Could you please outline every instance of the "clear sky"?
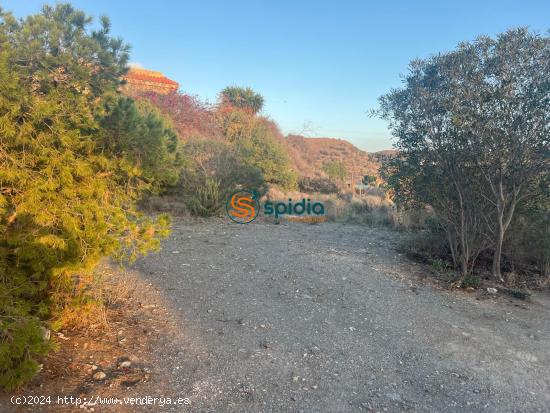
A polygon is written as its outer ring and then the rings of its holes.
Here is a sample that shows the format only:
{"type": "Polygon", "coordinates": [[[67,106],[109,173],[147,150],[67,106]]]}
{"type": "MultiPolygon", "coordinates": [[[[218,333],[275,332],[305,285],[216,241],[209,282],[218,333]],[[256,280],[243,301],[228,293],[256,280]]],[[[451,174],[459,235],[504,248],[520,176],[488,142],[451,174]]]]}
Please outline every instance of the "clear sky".
{"type": "MultiPolygon", "coordinates": [[[[376,107],[378,97],[399,84],[410,60],[454,48],[459,41],[472,39],[481,34],[492,35],[511,27],[526,26],[543,33],[550,28],[550,1],[507,0],[403,1],[369,1],[273,0],[269,1],[209,0],[186,1],[138,0],[72,0],[73,4],[94,17],[105,14],[111,18],[114,34],[123,37],[132,47],[131,61],[150,69],[162,71],[166,76],[179,82],[183,91],[214,102],[219,91],[227,85],[250,86],[266,98],[264,112],[279,123],[284,133],[300,133],[310,136],[341,137],[370,152],[391,147],[391,138],[384,121],[368,117],[369,110],[376,107]]],[[[36,12],[45,0],[0,0],[2,7],[20,16],[36,12]]]]}

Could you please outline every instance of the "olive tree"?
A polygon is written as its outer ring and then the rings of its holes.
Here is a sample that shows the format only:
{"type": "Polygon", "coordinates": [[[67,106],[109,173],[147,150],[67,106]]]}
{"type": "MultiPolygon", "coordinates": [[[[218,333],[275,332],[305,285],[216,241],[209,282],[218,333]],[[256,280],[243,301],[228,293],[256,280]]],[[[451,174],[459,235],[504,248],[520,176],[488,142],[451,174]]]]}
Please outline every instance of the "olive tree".
{"type": "MultiPolygon", "coordinates": [[[[461,43],[455,51],[412,62],[403,88],[394,90],[381,98],[380,114],[389,121],[402,157],[394,161],[394,183],[411,198],[432,205],[441,217],[450,218],[462,228],[455,238],[466,249],[462,239],[465,234],[475,234],[476,251],[488,246],[494,251],[492,272],[495,278],[501,281],[501,258],[504,239],[518,205],[534,196],[548,178],[550,145],[550,37],[531,33],[527,29],[514,29],[493,38],[480,37],[474,41],[461,43]]],[[[457,227],[443,219],[446,230],[457,227]]]]}
{"type": "Polygon", "coordinates": [[[547,179],[550,166],[550,38],[538,36],[522,29],[507,32],[494,39],[484,37],[471,44],[464,44],[451,58],[449,63],[460,62],[452,72],[454,94],[450,103],[454,108],[455,121],[464,133],[468,148],[467,156],[482,178],[477,188],[493,209],[486,226],[493,242],[494,254],[492,273],[501,282],[501,258],[504,239],[518,205],[536,195],[540,188],[540,183],[547,179]]]}

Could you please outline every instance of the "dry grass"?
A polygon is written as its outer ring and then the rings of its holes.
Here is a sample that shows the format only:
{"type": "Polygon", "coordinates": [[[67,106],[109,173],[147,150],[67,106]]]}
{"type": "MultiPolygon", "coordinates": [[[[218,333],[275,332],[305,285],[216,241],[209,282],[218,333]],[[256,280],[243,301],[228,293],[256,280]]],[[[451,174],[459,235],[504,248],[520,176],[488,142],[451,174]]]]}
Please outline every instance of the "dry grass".
{"type": "Polygon", "coordinates": [[[112,275],[102,270],[101,266],[88,275],[79,275],[78,287],[75,295],[73,305],[66,307],[61,315],[60,322],[64,329],[69,329],[73,330],[86,329],[91,326],[95,329],[106,331],[110,328],[108,314],[110,310],[119,308],[121,303],[133,295],[133,289],[130,285],[119,283],[115,286],[116,280],[112,279],[112,275]]]}
{"type": "MultiPolygon", "coordinates": [[[[19,390],[17,394],[68,394],[83,397],[120,397],[121,392],[126,392],[132,389],[138,394],[145,392],[154,395],[161,394],[169,387],[165,374],[158,365],[158,361],[153,362],[152,350],[160,345],[162,340],[172,328],[167,316],[168,312],[163,305],[157,305],[157,300],[148,292],[148,288],[138,277],[127,275],[120,269],[105,262],[98,267],[96,273],[100,275],[90,286],[88,293],[91,301],[66,315],[66,323],[60,331],[52,333],[51,340],[55,342],[56,351],[51,352],[42,362],[43,366],[41,373],[24,387],[19,390]],[[99,370],[107,374],[104,380],[93,380],[93,374],[99,370]],[[126,360],[132,361],[129,368],[121,368],[119,363],[126,360]]],[[[112,406],[108,411],[119,412],[135,411],[135,406],[112,406]]],[[[63,412],[75,411],[76,405],[59,405],[53,410],[63,412]]]]}
{"type": "Polygon", "coordinates": [[[372,175],[376,175],[380,164],[378,160],[345,140],[332,138],[306,138],[302,136],[294,135],[290,135],[286,137],[285,142],[294,167],[301,176],[325,176],[322,168],[325,163],[336,160],[343,161],[349,171],[354,171],[358,176],[367,174],[372,175]]]}
{"type": "MultiPolygon", "coordinates": [[[[262,197],[262,201],[281,201],[286,202],[290,198],[297,202],[304,198],[309,199],[313,202],[322,202],[325,207],[325,216],[328,221],[350,222],[378,227],[390,227],[398,230],[419,229],[426,228],[426,222],[434,213],[428,209],[412,211],[398,211],[394,204],[381,188],[369,188],[366,193],[361,196],[348,193],[333,194],[313,193],[306,193],[298,191],[289,191],[283,190],[278,187],[270,187],[266,194],[262,197]]],[[[142,202],[142,207],[145,211],[153,213],[158,212],[166,212],[178,217],[189,217],[190,214],[181,196],[152,196],[142,202]]]]}
{"type": "Polygon", "coordinates": [[[386,195],[383,190],[376,188],[369,189],[365,195],[361,196],[354,196],[350,193],[346,194],[332,194],[289,192],[284,192],[277,188],[271,188],[264,198],[271,201],[292,199],[298,201],[303,198],[308,198],[314,201],[319,201],[323,203],[325,207],[325,215],[329,221],[346,222],[352,222],[371,226],[398,227],[402,225],[399,216],[393,203],[386,195]]]}

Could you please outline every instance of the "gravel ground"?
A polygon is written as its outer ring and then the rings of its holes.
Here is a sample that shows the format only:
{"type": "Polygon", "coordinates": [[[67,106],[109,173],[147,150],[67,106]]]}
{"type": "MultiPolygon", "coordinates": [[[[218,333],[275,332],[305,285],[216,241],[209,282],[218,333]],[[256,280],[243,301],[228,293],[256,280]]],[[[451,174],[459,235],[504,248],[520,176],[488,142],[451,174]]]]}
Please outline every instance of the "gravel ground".
{"type": "Polygon", "coordinates": [[[222,412],[250,412],[447,411],[527,412],[550,411],[550,336],[548,295],[535,295],[530,303],[499,297],[486,297],[443,291],[422,279],[429,269],[408,260],[394,250],[399,234],[386,230],[332,223],[318,225],[254,222],[248,225],[231,224],[222,220],[210,220],[198,223],[175,222],[172,236],[164,242],[162,251],[137,262],[132,269],[166,302],[175,330],[165,345],[158,348],[158,368],[163,370],[174,396],[189,397],[190,406],[173,411],[222,412]]]}

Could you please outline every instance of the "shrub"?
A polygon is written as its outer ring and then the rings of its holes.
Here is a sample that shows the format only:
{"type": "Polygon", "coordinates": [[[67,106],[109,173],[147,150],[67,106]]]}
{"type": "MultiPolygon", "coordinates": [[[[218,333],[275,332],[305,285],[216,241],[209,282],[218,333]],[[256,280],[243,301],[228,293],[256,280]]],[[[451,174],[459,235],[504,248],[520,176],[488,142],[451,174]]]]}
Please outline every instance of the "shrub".
{"type": "MultiPolygon", "coordinates": [[[[344,162],[340,160],[333,160],[328,162],[327,162],[322,166],[322,170],[333,180],[342,181],[348,176],[348,172],[346,166],[344,162]]],[[[337,154],[334,155],[338,156],[337,154]]]]}
{"type": "Polygon", "coordinates": [[[207,176],[216,176],[220,181],[221,189],[226,192],[236,185],[254,185],[247,188],[259,189],[265,183],[280,186],[288,190],[294,189],[297,184],[296,174],[292,169],[283,136],[274,122],[256,113],[261,109],[262,97],[251,90],[233,87],[229,87],[220,92],[220,100],[215,108],[200,102],[197,98],[179,93],[164,95],[149,93],[144,94],[140,97],[151,102],[171,118],[177,131],[186,142],[186,154],[192,161],[183,170],[183,188],[193,188],[203,183],[207,176]],[[229,168],[218,168],[214,163],[229,164],[229,168]]]}
{"type": "Polygon", "coordinates": [[[207,177],[203,185],[198,187],[195,192],[188,201],[188,207],[191,213],[196,216],[201,216],[205,217],[215,215],[220,211],[223,205],[224,199],[220,190],[220,183],[216,178],[207,177]]]}
{"type": "Polygon", "coordinates": [[[190,158],[182,172],[179,194],[185,201],[193,215],[206,216],[216,213],[209,208],[203,209],[201,198],[207,194],[201,194],[198,199],[198,191],[204,191],[205,187],[213,184],[208,182],[217,181],[220,202],[224,202],[229,193],[241,188],[250,189],[255,189],[262,193],[264,184],[261,169],[246,164],[241,160],[240,155],[234,146],[228,142],[210,141],[194,141],[186,144],[184,150],[190,158]]]}
{"type": "Polygon", "coordinates": [[[440,258],[436,258],[431,261],[431,266],[433,271],[437,273],[440,273],[448,271],[450,267],[448,262],[440,258]]]}
{"type": "Polygon", "coordinates": [[[298,184],[299,190],[303,192],[310,193],[316,192],[326,194],[336,194],[340,191],[338,186],[328,178],[320,177],[304,177],[299,180],[298,184]]]}
{"type": "Polygon", "coordinates": [[[528,291],[524,289],[506,288],[501,288],[502,291],[506,294],[514,298],[522,300],[527,300],[531,297],[531,293],[528,291]]]}
{"type": "Polygon", "coordinates": [[[397,222],[392,202],[383,197],[372,195],[367,195],[362,198],[352,198],[347,204],[343,213],[343,219],[361,223],[371,226],[378,227],[384,226],[387,227],[394,227],[397,222]]]}
{"type": "Polygon", "coordinates": [[[451,286],[455,285],[453,283],[457,281],[458,278],[456,272],[452,269],[452,265],[449,261],[439,258],[427,258],[428,262],[431,262],[431,271],[435,278],[451,286]]]}
{"type": "Polygon", "coordinates": [[[475,289],[479,287],[481,283],[481,281],[479,277],[475,275],[466,275],[461,279],[460,286],[462,288],[473,288],[475,289]]]}
{"type": "Polygon", "coordinates": [[[288,190],[294,190],[297,185],[297,174],[292,170],[289,156],[282,140],[282,136],[273,123],[264,117],[258,117],[244,111],[230,107],[221,109],[218,114],[220,125],[227,140],[233,144],[242,166],[249,168],[256,168],[261,171],[265,183],[279,186],[288,190]]]}
{"type": "Polygon", "coordinates": [[[11,389],[16,387],[21,383],[30,380],[34,375],[38,368],[37,357],[45,355],[51,346],[44,340],[40,323],[36,319],[24,317],[14,322],[9,322],[2,326],[2,333],[3,339],[0,343],[0,360],[2,363],[0,378],[0,388],[11,389]]]}
{"type": "Polygon", "coordinates": [[[227,105],[246,110],[254,114],[258,113],[263,108],[264,102],[264,97],[257,93],[253,89],[234,86],[230,86],[223,89],[220,93],[220,103],[223,105],[227,105]]]}
{"type": "Polygon", "coordinates": [[[102,256],[111,255],[120,258],[133,258],[159,246],[159,237],[166,235],[168,222],[165,216],[153,221],[137,212],[133,205],[143,189],[142,171],[133,157],[122,152],[113,154],[101,147],[105,139],[124,139],[133,129],[127,126],[108,131],[101,126],[112,113],[108,102],[116,102],[115,95],[128,58],[127,45],[109,36],[109,21],[103,18],[99,31],[89,32],[90,18],[65,3],[53,8],[46,6],[40,14],[18,22],[11,14],[0,12],[0,129],[2,133],[0,166],[0,384],[7,388],[17,387],[37,371],[37,360],[51,347],[42,337],[42,326],[58,319],[63,308],[72,303],[73,274],[90,271],[102,256]]]}
{"type": "Polygon", "coordinates": [[[505,244],[504,252],[506,260],[513,269],[526,271],[530,270],[538,273],[539,277],[538,283],[545,284],[550,283],[550,212],[544,202],[542,202],[519,210],[510,230],[511,236],[506,239],[505,244]]]}
{"type": "Polygon", "coordinates": [[[198,97],[176,92],[164,95],[151,92],[146,92],[137,97],[140,100],[148,100],[171,118],[175,129],[180,137],[187,141],[197,139],[216,140],[220,141],[224,139],[221,129],[217,121],[216,115],[213,107],[202,101],[198,97]]]}
{"type": "Polygon", "coordinates": [[[431,263],[435,262],[442,263],[448,267],[452,267],[452,260],[445,233],[436,220],[430,220],[428,225],[422,229],[412,233],[400,243],[399,249],[407,255],[408,257],[418,261],[431,263]]]}
{"type": "Polygon", "coordinates": [[[436,211],[447,233],[454,264],[465,275],[471,273],[480,254],[490,248],[493,256],[492,271],[494,279],[502,283],[501,260],[504,243],[514,216],[523,204],[531,202],[549,187],[550,152],[550,109],[547,86],[550,82],[550,35],[529,32],[525,27],[506,31],[493,38],[482,36],[472,42],[462,42],[455,50],[412,61],[402,88],[394,89],[380,99],[380,115],[388,120],[400,154],[382,169],[383,177],[401,201],[429,205],[436,211]]]}
{"type": "Polygon", "coordinates": [[[98,149],[108,154],[112,157],[129,161],[132,169],[126,177],[130,179],[135,173],[133,169],[138,166],[140,173],[135,178],[141,180],[151,193],[159,193],[178,183],[180,171],[184,162],[183,152],[177,135],[172,129],[172,122],[149,102],[144,100],[135,103],[133,99],[122,97],[106,102],[105,107],[106,115],[100,119],[101,131],[96,141],[98,149]]]}

